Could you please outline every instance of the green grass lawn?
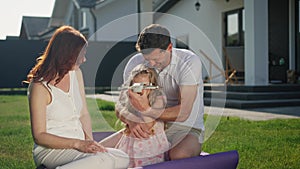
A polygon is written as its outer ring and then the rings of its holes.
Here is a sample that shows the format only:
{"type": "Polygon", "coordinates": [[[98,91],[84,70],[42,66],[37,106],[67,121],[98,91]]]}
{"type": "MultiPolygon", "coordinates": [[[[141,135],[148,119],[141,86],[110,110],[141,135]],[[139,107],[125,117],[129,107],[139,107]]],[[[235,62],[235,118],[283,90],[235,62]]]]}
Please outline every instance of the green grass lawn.
{"type": "MultiPolygon", "coordinates": [[[[238,168],[241,169],[248,169],[252,168],[259,169],[295,169],[300,167],[300,119],[285,120],[255,121],[242,120],[230,117],[229,119],[222,118],[216,130],[210,138],[204,143],[203,150],[210,153],[215,153],[224,151],[237,150],[240,158],[238,168]]],[[[8,96],[0,95],[0,169],[30,169],[35,168],[32,158],[31,150],[33,145],[31,136],[27,97],[25,96],[8,96]]],[[[93,127],[95,131],[110,131],[121,127],[116,121],[115,113],[111,110],[113,107],[113,103],[98,100],[88,99],[88,104],[93,122],[93,127]],[[98,105],[102,108],[101,113],[97,110],[98,105]]]]}

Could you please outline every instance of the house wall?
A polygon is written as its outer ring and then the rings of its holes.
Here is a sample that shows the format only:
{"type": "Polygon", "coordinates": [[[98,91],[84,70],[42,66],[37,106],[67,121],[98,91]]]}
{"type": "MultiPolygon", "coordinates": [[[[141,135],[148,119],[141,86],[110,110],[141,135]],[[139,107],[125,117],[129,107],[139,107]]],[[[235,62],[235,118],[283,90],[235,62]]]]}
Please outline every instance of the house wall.
{"type": "MultiPolygon", "coordinates": [[[[180,1],[173,7],[167,13],[179,17],[184,20],[186,20],[181,22],[189,22],[199,30],[192,32],[188,32],[192,29],[187,28],[185,24],[175,23],[174,20],[170,20],[168,16],[164,15],[157,19],[155,22],[166,26],[171,29],[171,34],[175,37],[182,37],[183,35],[187,36],[189,48],[195,52],[200,55],[199,49],[204,49],[206,54],[210,57],[212,57],[218,65],[222,66],[224,62],[222,49],[223,45],[223,21],[222,17],[224,12],[231,10],[236,9],[243,7],[243,1],[239,0],[230,0],[229,2],[218,0],[205,0],[199,1],[201,5],[199,11],[196,11],[195,6],[195,1],[188,0],[190,1],[180,1]],[[204,35],[199,35],[202,31],[204,35]],[[205,39],[207,35],[207,39],[205,39]]],[[[237,58],[242,60],[236,61],[240,64],[243,64],[243,51],[239,48],[232,48],[229,53],[233,52],[237,58]]],[[[209,67],[208,63],[204,61],[204,68],[208,72],[209,67]]],[[[219,72],[215,72],[212,74],[216,74],[219,72]]]]}
{"type": "Polygon", "coordinates": [[[71,11],[73,8],[73,4],[72,0],[66,0],[60,1],[62,0],[56,0],[55,3],[51,18],[49,24],[49,26],[54,26],[52,27],[60,26],[64,24],[69,24],[66,16],[68,15],[69,16],[68,12],[72,12],[71,11]]]}
{"type": "Polygon", "coordinates": [[[86,57],[87,59],[85,63],[81,65],[81,68],[84,76],[85,86],[88,87],[120,87],[123,81],[123,71],[126,64],[132,55],[136,54],[135,43],[126,41],[116,43],[114,42],[99,42],[92,41],[88,45],[86,57]]]}
{"type": "MultiPolygon", "coordinates": [[[[92,38],[97,35],[97,40],[100,41],[119,41],[138,34],[138,17],[136,14],[138,10],[138,6],[137,0],[125,0],[119,1],[121,0],[116,0],[111,2],[103,7],[99,8],[96,7],[95,12],[97,19],[97,34],[92,35],[92,38]]],[[[136,41],[136,37],[131,39],[126,39],[132,41],[136,41]]]]}

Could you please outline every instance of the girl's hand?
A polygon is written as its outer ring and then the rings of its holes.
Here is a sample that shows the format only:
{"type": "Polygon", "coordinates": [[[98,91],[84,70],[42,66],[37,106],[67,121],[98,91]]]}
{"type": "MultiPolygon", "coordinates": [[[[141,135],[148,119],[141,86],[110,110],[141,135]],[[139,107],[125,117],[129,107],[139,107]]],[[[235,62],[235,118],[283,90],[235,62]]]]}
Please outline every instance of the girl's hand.
{"type": "Polygon", "coordinates": [[[151,107],[150,108],[148,97],[146,93],[148,92],[136,93],[131,90],[128,90],[128,92],[129,100],[131,104],[136,110],[140,112],[144,112],[150,109],[151,107]]]}

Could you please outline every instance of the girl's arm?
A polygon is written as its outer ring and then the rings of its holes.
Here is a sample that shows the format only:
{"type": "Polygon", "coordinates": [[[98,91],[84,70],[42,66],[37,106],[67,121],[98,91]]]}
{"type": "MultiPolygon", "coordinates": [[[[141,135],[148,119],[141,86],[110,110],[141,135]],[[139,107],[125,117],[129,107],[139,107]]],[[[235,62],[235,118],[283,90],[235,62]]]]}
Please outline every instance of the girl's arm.
{"type": "MultiPolygon", "coordinates": [[[[149,96],[149,102],[151,106],[151,108],[156,110],[159,111],[163,112],[165,108],[166,104],[166,98],[162,93],[162,92],[158,90],[155,90],[151,91],[151,92],[149,96]]],[[[141,114],[144,121],[144,122],[149,123],[155,121],[156,119],[151,116],[146,116],[142,114],[141,114]]]]}

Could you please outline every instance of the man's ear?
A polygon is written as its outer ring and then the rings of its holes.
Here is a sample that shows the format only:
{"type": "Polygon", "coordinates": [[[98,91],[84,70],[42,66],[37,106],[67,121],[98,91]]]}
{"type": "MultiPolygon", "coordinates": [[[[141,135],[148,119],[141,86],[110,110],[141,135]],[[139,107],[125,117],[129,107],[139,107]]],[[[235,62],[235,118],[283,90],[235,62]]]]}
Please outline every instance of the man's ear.
{"type": "Polygon", "coordinates": [[[166,50],[170,52],[171,52],[172,48],[172,43],[170,43],[167,48],[166,50]]]}

